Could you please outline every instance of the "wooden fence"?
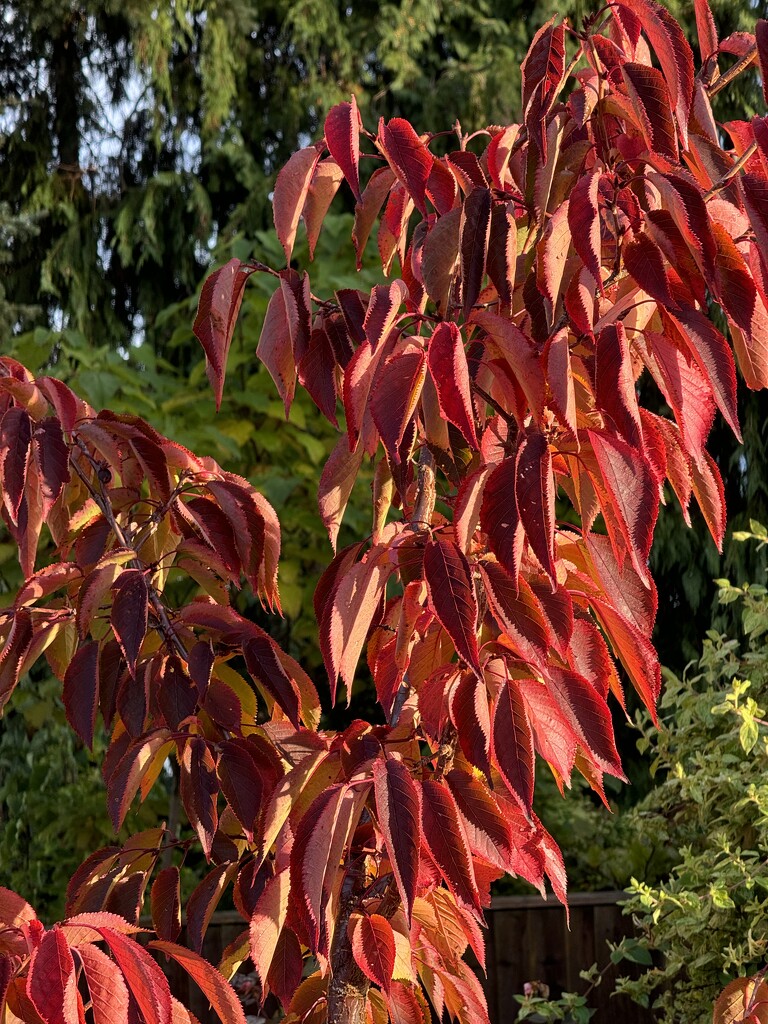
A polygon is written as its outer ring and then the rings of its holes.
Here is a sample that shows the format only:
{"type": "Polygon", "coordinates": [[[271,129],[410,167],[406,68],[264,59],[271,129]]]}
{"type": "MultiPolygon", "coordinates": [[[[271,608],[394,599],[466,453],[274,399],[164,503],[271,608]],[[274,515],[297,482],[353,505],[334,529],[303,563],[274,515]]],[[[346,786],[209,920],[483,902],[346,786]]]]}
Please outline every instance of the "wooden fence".
{"type": "MultiPolygon", "coordinates": [[[[586,984],[578,974],[596,962],[602,969],[609,960],[608,941],[617,942],[632,931],[631,920],[623,915],[617,903],[625,895],[620,892],[576,893],[570,895],[570,929],[567,924],[564,908],[553,900],[546,902],[538,897],[516,896],[495,898],[488,913],[486,990],[492,1024],[513,1024],[518,1006],[514,996],[522,993],[525,982],[536,981],[547,983],[553,997],[564,991],[585,992],[586,984]]],[[[602,984],[591,992],[589,1005],[598,1009],[591,1024],[652,1024],[656,1017],[623,996],[610,997],[613,979],[620,973],[629,973],[623,964],[620,969],[612,968],[604,977],[602,984]]],[[[218,962],[222,952],[244,929],[243,919],[236,912],[222,912],[214,915],[207,931],[203,953],[214,964],[218,962]]],[[[181,969],[171,963],[164,965],[174,994],[190,1008],[202,1024],[214,1024],[218,1019],[210,1012],[202,995],[181,969]]]]}

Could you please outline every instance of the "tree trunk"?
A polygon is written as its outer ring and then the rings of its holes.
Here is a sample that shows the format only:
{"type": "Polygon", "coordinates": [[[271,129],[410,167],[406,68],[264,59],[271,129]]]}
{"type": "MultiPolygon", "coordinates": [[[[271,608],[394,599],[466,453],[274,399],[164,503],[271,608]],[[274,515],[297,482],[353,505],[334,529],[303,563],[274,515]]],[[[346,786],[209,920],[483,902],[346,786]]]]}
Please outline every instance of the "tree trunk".
{"type": "Polygon", "coordinates": [[[355,962],[348,933],[348,926],[351,914],[357,909],[365,879],[359,872],[350,871],[344,882],[345,891],[336,924],[336,928],[331,953],[331,975],[328,991],[328,1005],[327,1024],[365,1024],[367,996],[369,981],[355,962]]]}

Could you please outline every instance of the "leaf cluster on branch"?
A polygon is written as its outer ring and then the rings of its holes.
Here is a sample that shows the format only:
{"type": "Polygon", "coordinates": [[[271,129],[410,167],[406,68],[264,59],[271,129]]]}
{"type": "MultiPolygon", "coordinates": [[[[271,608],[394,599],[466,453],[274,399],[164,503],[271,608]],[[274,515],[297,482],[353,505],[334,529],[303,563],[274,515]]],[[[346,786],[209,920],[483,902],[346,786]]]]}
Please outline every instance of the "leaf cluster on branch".
{"type": "Polygon", "coordinates": [[[2,512],[27,580],[1,619],[0,701],[7,702],[22,673],[43,655],[61,680],[69,722],[88,745],[100,712],[112,738],[102,769],[116,829],[136,795],[146,796],[172,757],[192,835],[182,839],[160,828],[93,854],[70,882],[66,922],[47,931],[9,894],[1,950],[10,1013],[27,1022],[96,1018],[101,979],[92,981],[86,964],[96,941],[108,945],[96,958],[127,990],[116,1018],[166,1023],[186,1019],[139,948],[98,916],[78,931],[84,915],[120,914],[133,927],[162,855],[180,859],[197,842],[212,867],[186,903],[192,953],[179,952],[179,865],[171,862],[153,879],[150,900],[159,949],[180,960],[219,1008],[228,992],[197,958],[210,915],[228,886],[246,925],[221,962],[229,977],[248,956],[294,1022],[423,1022],[431,1011],[462,1022],[488,1021],[481,984],[462,957],[468,946],[485,963],[481,927],[493,880],[510,871],[567,899],[561,853],[533,809],[535,757],[545,760],[563,789],[577,770],[604,800],[603,776],[623,778],[607,697],[623,703],[626,678],[654,717],[661,673],[650,638],[658,600],[647,562],[667,481],[686,514],[694,496],[719,546],[725,525],[722,479],[705,445],[717,409],[738,435],[735,355],[750,388],[768,384],[768,118],[730,127],[725,149],[709,98],[756,60],[768,67],[768,23],[759,22],[756,36],[720,44],[706,3],[696,3],[702,61],[700,72],[678,23],[654,0],[623,0],[576,29],[553,19],[538,32],[523,65],[523,123],[466,134],[423,135],[399,117],[365,130],[353,99],[330,110],[323,140],[292,156],[275,183],[274,217],[288,268],[231,260],[205,282],[195,325],[220,403],[230,342],[247,281],[256,272],[276,279],[257,350],[289,413],[298,383],[340,435],[319,481],[319,509],[333,545],[363,460],[373,460],[372,531],[336,553],[314,593],[319,643],[334,698],[340,678],[350,701],[364,651],[385,721],[355,721],[337,735],[320,727],[319,698],[311,679],[268,633],[238,613],[233,600],[243,581],[277,614],[280,531],[276,511],[248,482],[174,443],[137,417],[93,410],[52,377],[35,378],[10,356],[0,358],[2,512]],[[373,233],[389,284],[317,297],[307,272],[289,265],[302,218],[313,251],[327,211],[343,181],[356,197],[354,238],[359,260],[373,233]],[[654,415],[638,404],[636,380],[647,370],[672,414],[654,415]],[[44,524],[56,544],[57,562],[35,569],[44,524]],[[196,594],[174,602],[169,576],[192,581],[196,594]],[[718,76],[718,54],[740,47],[737,69],[718,76]],[[82,966],[91,997],[88,1012],[77,979],[82,966]],[[718,305],[732,342],[714,325],[718,305]]]}

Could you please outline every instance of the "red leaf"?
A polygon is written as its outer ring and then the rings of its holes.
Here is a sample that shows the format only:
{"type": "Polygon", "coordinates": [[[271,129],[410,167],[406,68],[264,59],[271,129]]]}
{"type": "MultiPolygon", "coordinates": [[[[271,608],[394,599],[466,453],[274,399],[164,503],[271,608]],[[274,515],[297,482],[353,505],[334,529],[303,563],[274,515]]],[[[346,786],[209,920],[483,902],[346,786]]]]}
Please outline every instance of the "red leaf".
{"type": "Polygon", "coordinates": [[[599,167],[595,167],[590,173],[579,178],[571,193],[568,208],[568,221],[574,247],[579,256],[602,290],[601,265],[601,240],[598,192],[600,179],[602,172],[599,167]]]}
{"type": "Polygon", "coordinates": [[[681,340],[696,361],[699,369],[709,382],[719,408],[737,439],[741,439],[736,410],[736,372],[733,363],[733,354],[723,335],[712,325],[707,317],[696,309],[685,308],[675,312],[663,311],[664,324],[672,329],[673,335],[681,340]]]}
{"type": "Polygon", "coordinates": [[[286,867],[273,876],[267,883],[255,906],[250,923],[250,952],[251,956],[263,985],[267,982],[270,968],[287,913],[290,884],[290,873],[286,867]]]}
{"type": "Polygon", "coordinates": [[[631,565],[626,562],[620,567],[607,537],[591,533],[586,536],[586,544],[595,573],[591,573],[602,592],[602,597],[608,600],[624,618],[631,622],[638,631],[650,637],[653,630],[658,604],[656,589],[652,581],[650,587],[646,584],[631,565]]]}
{"type": "Polygon", "coordinates": [[[421,792],[404,763],[393,758],[384,760],[378,759],[373,763],[373,774],[378,824],[385,842],[389,859],[398,887],[404,911],[409,922],[416,892],[419,870],[420,850],[421,792]]]}
{"type": "Polygon", "coordinates": [[[670,105],[670,98],[664,76],[658,69],[643,64],[627,62],[621,65],[621,70],[627,90],[638,120],[649,151],[657,151],[676,162],[679,158],[676,129],[670,105]]]}
{"type": "Polygon", "coordinates": [[[242,826],[249,841],[253,841],[254,826],[264,797],[264,785],[260,770],[245,740],[232,739],[223,741],[216,769],[223,795],[242,826]]]}
{"type": "Polygon", "coordinates": [[[361,200],[355,206],[354,224],[352,234],[352,238],[357,256],[357,270],[362,268],[362,256],[373,226],[378,216],[385,199],[396,180],[395,176],[388,166],[377,168],[371,176],[362,194],[361,200]]]}
{"type": "Polygon", "coordinates": [[[454,542],[440,540],[428,542],[424,551],[424,574],[428,586],[432,608],[453,642],[459,656],[471,667],[478,677],[482,678],[480,669],[477,639],[477,621],[478,609],[469,562],[454,542]]]}
{"type": "Polygon", "coordinates": [[[697,33],[702,63],[706,63],[710,56],[718,52],[718,35],[711,8],[707,0],[694,0],[694,5],[697,33]]]}
{"type": "Polygon", "coordinates": [[[0,654],[0,710],[6,704],[18,682],[23,664],[34,637],[30,612],[24,608],[16,611],[13,617],[13,623],[0,654]]]}
{"type": "Polygon", "coordinates": [[[471,673],[464,673],[459,683],[451,692],[450,711],[452,721],[457,730],[461,748],[468,761],[490,777],[489,751],[490,747],[490,717],[486,684],[471,673]]]}
{"type": "Polygon", "coordinates": [[[480,913],[481,909],[473,865],[463,828],[455,801],[451,793],[443,783],[428,778],[422,784],[422,827],[425,842],[450,890],[458,901],[480,913]]]}
{"type": "Polygon", "coordinates": [[[325,789],[314,801],[299,823],[291,853],[291,888],[297,899],[298,909],[304,921],[311,951],[328,954],[328,938],[325,919],[328,902],[351,831],[355,827],[362,808],[360,799],[366,795],[366,790],[352,789],[346,784],[338,784],[325,789]]]}
{"type": "Polygon", "coordinates": [[[171,941],[152,941],[149,946],[166,954],[178,963],[196,983],[206,997],[208,1002],[224,1024],[245,1024],[245,1017],[241,1003],[232,987],[219,972],[206,960],[196,953],[171,941]]]}
{"type": "Polygon", "coordinates": [[[263,688],[278,704],[295,727],[299,729],[300,697],[297,685],[289,676],[278,659],[273,641],[266,635],[250,638],[243,647],[243,653],[249,673],[260,683],[263,688]]]}
{"type": "Polygon", "coordinates": [[[702,459],[705,443],[711,429],[715,413],[715,404],[710,386],[696,364],[685,356],[678,347],[670,343],[666,335],[646,333],[645,337],[651,357],[649,368],[673,413],[680,429],[687,450],[698,463],[702,459]]]}
{"type": "Polygon", "coordinates": [[[109,928],[99,928],[100,933],[106,942],[140,1011],[146,1024],[170,1024],[171,1016],[171,998],[168,983],[161,969],[149,954],[134,941],[109,928]]]}
{"type": "Polygon", "coordinates": [[[374,548],[369,553],[366,561],[355,564],[341,579],[334,595],[328,626],[330,635],[328,644],[329,656],[326,663],[329,668],[332,700],[335,700],[336,683],[340,672],[350,697],[357,664],[374,616],[378,608],[389,577],[394,569],[393,563],[381,559],[381,551],[374,548]]]}
{"type": "Polygon", "coordinates": [[[571,365],[568,329],[563,328],[548,340],[545,352],[547,378],[552,396],[552,405],[561,423],[575,438],[577,434],[576,403],[574,381],[571,365]]]}
{"type": "Polygon", "coordinates": [[[396,279],[389,285],[377,285],[372,289],[370,301],[366,312],[363,324],[366,338],[369,342],[373,351],[377,350],[382,341],[386,340],[395,322],[400,307],[406,300],[408,296],[408,289],[402,280],[396,279]]]}
{"type": "Polygon", "coordinates": [[[97,947],[91,944],[83,944],[78,949],[78,955],[83,965],[91,1001],[94,1024],[129,1024],[129,993],[120,971],[115,962],[97,947]]]}
{"type": "Polygon", "coordinates": [[[358,966],[368,979],[389,994],[395,965],[395,941],[391,923],[380,914],[353,914],[350,920],[349,927],[353,956],[358,966]]]}
{"type": "Polygon", "coordinates": [[[468,318],[480,293],[483,278],[485,274],[491,223],[491,194],[489,188],[474,188],[463,203],[460,233],[461,269],[464,319],[468,318]]]}
{"type": "Polygon", "coordinates": [[[515,282],[517,247],[517,231],[514,216],[514,208],[511,204],[494,204],[491,213],[491,222],[486,267],[488,276],[495,287],[503,305],[508,307],[512,306],[512,298],[515,282]]]}
{"type": "Polygon", "coordinates": [[[705,451],[700,465],[692,464],[691,469],[693,490],[705,520],[719,552],[721,552],[726,526],[726,512],[724,488],[719,469],[709,453],[705,451]]]}
{"type": "Polygon", "coordinates": [[[446,419],[459,429],[469,444],[475,449],[479,447],[475,427],[468,366],[461,333],[454,322],[442,322],[436,327],[429,341],[428,356],[429,370],[437,391],[441,413],[446,419]]]}
{"type": "Polygon", "coordinates": [[[530,664],[541,667],[546,663],[548,649],[554,641],[539,603],[526,580],[520,576],[517,587],[512,577],[499,565],[490,561],[482,561],[479,567],[485,587],[491,613],[503,633],[508,637],[521,656],[530,664]]]}
{"type": "Polygon", "coordinates": [[[457,273],[462,210],[457,207],[438,219],[428,231],[422,251],[421,269],[424,287],[441,315],[445,315],[449,307],[455,277],[457,273]]]}
{"type": "Polygon", "coordinates": [[[273,213],[276,232],[285,252],[286,264],[290,266],[290,261],[299,221],[306,199],[310,183],[317,163],[320,157],[320,150],[313,146],[295,152],[279,172],[274,188],[273,201],[273,213]]]}
{"type": "Polygon", "coordinates": [[[550,450],[546,439],[542,433],[530,432],[524,438],[517,453],[515,490],[518,512],[532,550],[550,579],[555,583],[554,547],[555,491],[550,450]]]}
{"type": "Polygon", "coordinates": [[[639,631],[636,626],[621,615],[614,607],[603,601],[592,598],[590,603],[613,647],[616,654],[625,668],[634,688],[643,701],[655,722],[656,716],[655,706],[661,687],[661,674],[657,655],[648,637],[639,631]]]}
{"type": "Polygon", "coordinates": [[[64,675],[62,696],[67,720],[73,729],[89,749],[93,749],[93,739],[98,703],[99,675],[99,643],[92,641],[80,647],[72,659],[64,675]]]}
{"type": "Polygon", "coordinates": [[[603,510],[605,517],[614,516],[618,521],[619,528],[628,546],[637,572],[646,581],[648,577],[647,563],[653,536],[653,531],[658,513],[658,489],[644,459],[639,458],[637,451],[620,438],[601,432],[589,430],[588,436],[593,448],[603,483],[610,502],[603,510]]]}
{"type": "Polygon", "coordinates": [[[669,90],[684,148],[688,148],[687,130],[693,94],[694,80],[694,68],[692,52],[680,26],[666,9],[654,0],[619,0],[619,4],[627,9],[638,19],[658,58],[669,90]]]}
{"type": "Polygon", "coordinates": [[[556,97],[563,79],[565,69],[564,24],[554,25],[554,17],[536,33],[521,67],[523,91],[523,111],[529,134],[539,151],[544,162],[547,158],[547,146],[546,117],[556,97]]]}
{"type": "Polygon", "coordinates": [[[168,730],[160,729],[137,740],[130,744],[110,776],[107,783],[109,812],[115,831],[119,832],[131,803],[154,757],[169,738],[168,730]]]}
{"type": "Polygon", "coordinates": [[[219,864],[210,871],[195,888],[187,901],[186,910],[188,943],[196,952],[201,953],[207,928],[228,884],[237,873],[238,862],[219,864]]]}
{"type": "Polygon", "coordinates": [[[359,143],[360,117],[354,94],[349,102],[340,103],[331,108],[326,118],[324,129],[325,139],[328,149],[340,167],[358,202],[361,198],[359,175],[359,143]]]}
{"type": "Polygon", "coordinates": [[[180,893],[180,884],[179,869],[173,865],[161,870],[154,881],[151,890],[151,910],[153,927],[160,938],[174,943],[181,930],[180,893]]]}
{"type": "Polygon", "coordinates": [[[310,260],[314,259],[315,250],[325,217],[343,179],[343,172],[334,159],[331,157],[319,162],[316,167],[307,194],[302,216],[306,227],[310,260]]]}
{"type": "Polygon", "coordinates": [[[599,769],[626,781],[616,749],[610,712],[604,699],[582,676],[568,670],[552,666],[549,670],[548,687],[553,694],[564,716],[573,729],[586,753],[599,769]]]}
{"type": "Polygon", "coordinates": [[[374,421],[387,451],[391,464],[399,465],[401,461],[400,449],[406,430],[418,404],[426,372],[426,355],[421,349],[394,353],[387,361],[378,375],[371,399],[370,407],[374,421]]]}
{"type": "Polygon", "coordinates": [[[599,333],[595,350],[595,386],[596,400],[599,408],[609,416],[621,436],[636,449],[642,450],[642,432],[629,347],[623,323],[619,321],[604,328],[599,333]]]}
{"type": "Polygon", "coordinates": [[[471,322],[479,325],[491,340],[524,392],[532,414],[536,420],[540,419],[544,401],[544,376],[540,358],[528,337],[510,320],[488,310],[473,313],[471,322]]]}
{"type": "Polygon", "coordinates": [[[270,298],[256,352],[257,356],[266,367],[272,378],[283,401],[287,419],[294,396],[296,380],[296,367],[294,353],[294,341],[299,329],[299,310],[294,293],[287,281],[281,278],[279,286],[270,298]]]}
{"type": "Polygon", "coordinates": [[[529,817],[532,810],[534,787],[534,757],[533,738],[525,706],[515,680],[507,678],[496,699],[493,721],[493,752],[494,760],[507,786],[529,817]]]}
{"type": "Polygon", "coordinates": [[[387,1006],[391,1024],[425,1024],[425,1016],[415,990],[411,985],[398,981],[393,981],[387,999],[387,1006]]]}
{"type": "Polygon", "coordinates": [[[462,819],[472,853],[505,870],[513,870],[512,861],[514,857],[512,837],[507,819],[500,809],[495,798],[481,779],[466,771],[454,768],[446,776],[446,781],[449,785],[462,819]]]}
{"type": "Polygon", "coordinates": [[[0,472],[2,477],[3,502],[13,525],[18,525],[18,517],[28,471],[31,452],[32,422],[26,410],[14,405],[6,411],[0,424],[0,472]]]}
{"type": "Polygon", "coordinates": [[[43,519],[47,520],[51,509],[64,487],[70,480],[68,460],[69,452],[63,437],[61,425],[56,418],[47,418],[37,424],[33,436],[33,450],[37,466],[40,492],[43,503],[43,519]]]}
{"type": "Polygon", "coordinates": [[[675,308],[677,304],[672,296],[663,254],[661,250],[646,232],[639,232],[622,248],[622,256],[626,268],[637,283],[653,298],[668,308],[675,308]]]}
{"type": "Polygon", "coordinates": [[[516,681],[525,704],[527,716],[534,734],[536,749],[543,758],[552,765],[564,780],[569,780],[575,761],[578,738],[572,727],[563,714],[548,687],[537,680],[521,679],[516,681]]]}
{"type": "Polygon", "coordinates": [[[480,512],[480,526],[487,535],[490,548],[510,575],[516,588],[524,541],[524,531],[517,507],[516,490],[516,458],[506,458],[491,473],[485,484],[480,512]]]}
{"type": "Polygon", "coordinates": [[[302,950],[297,936],[291,929],[284,927],[279,937],[267,978],[269,989],[273,991],[283,1006],[287,1006],[290,1002],[301,981],[303,965],[302,950]]]}
{"type": "Polygon", "coordinates": [[[391,166],[410,194],[420,212],[426,216],[425,194],[434,159],[409,122],[401,118],[393,118],[385,125],[382,118],[379,127],[379,142],[391,166]]]}
{"type": "Polygon", "coordinates": [[[186,741],[181,760],[180,787],[181,800],[192,826],[197,833],[207,859],[209,858],[218,821],[217,806],[218,785],[215,762],[206,741],[201,736],[192,736],[186,741]]]}
{"type": "Polygon", "coordinates": [[[149,591],[144,571],[139,569],[126,569],[120,575],[112,587],[114,594],[110,620],[113,631],[120,647],[131,675],[135,675],[136,663],[147,632],[149,591]]]}
{"type": "Polygon", "coordinates": [[[208,275],[201,291],[197,312],[193,326],[193,332],[200,342],[205,352],[207,373],[215,396],[217,410],[221,405],[227,358],[246,282],[253,271],[236,258],[232,258],[226,265],[208,275]]]}
{"type": "Polygon", "coordinates": [[[44,934],[32,960],[27,981],[27,992],[37,1011],[47,1024],[78,1024],[77,993],[77,981],[72,953],[62,931],[56,926],[44,934]]]}

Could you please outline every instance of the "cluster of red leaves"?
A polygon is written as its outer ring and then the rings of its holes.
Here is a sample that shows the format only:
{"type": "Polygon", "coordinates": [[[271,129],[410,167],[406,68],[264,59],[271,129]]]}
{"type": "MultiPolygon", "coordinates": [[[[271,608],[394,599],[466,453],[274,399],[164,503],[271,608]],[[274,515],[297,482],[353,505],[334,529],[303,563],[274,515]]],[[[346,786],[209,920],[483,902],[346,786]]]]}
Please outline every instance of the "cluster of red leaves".
{"type": "MultiPolygon", "coordinates": [[[[243,579],[276,611],[279,528],[274,511],[245,481],[169,442],[140,419],[94,412],[51,377],[35,380],[14,360],[0,359],[2,514],[18,546],[26,582],[0,625],[0,703],[41,654],[62,681],[68,720],[89,744],[99,711],[112,738],[103,769],[116,828],[138,792],[145,798],[170,756],[179,766],[181,804],[212,868],[185,904],[190,942],[199,953],[210,916],[228,885],[247,926],[219,965],[228,978],[249,955],[266,991],[275,992],[293,1022],[339,1021],[351,987],[370,1024],[421,1024],[433,1009],[463,1023],[488,1021],[481,986],[462,958],[468,945],[483,963],[482,916],[492,880],[510,871],[566,899],[562,857],[533,810],[535,757],[545,760],[562,788],[578,770],[601,796],[605,773],[623,778],[607,700],[610,692],[623,704],[623,675],[653,714],[661,677],[650,638],[658,601],[646,561],[667,480],[686,514],[694,496],[719,546],[724,532],[723,482],[704,446],[717,408],[738,434],[735,363],[731,345],[711,320],[715,303],[723,313],[743,376],[752,388],[768,384],[768,117],[716,127],[709,98],[724,85],[716,64],[722,52],[768,69],[768,26],[719,44],[706,0],[696,2],[703,65],[698,73],[680,27],[655,0],[622,0],[581,34],[553,20],[537,34],[523,66],[523,123],[457,137],[458,149],[436,156],[437,143],[397,117],[367,133],[352,99],[329,112],[323,141],[295,154],[277,178],[274,221],[289,263],[302,217],[312,252],[325,215],[343,180],[356,196],[354,239],[359,261],[378,221],[378,254],[393,283],[316,299],[306,273],[232,261],[207,279],[195,325],[220,402],[228,349],[249,274],[266,271],[277,279],[257,351],[289,411],[298,380],[329,422],[344,427],[319,483],[319,506],[333,546],[364,458],[374,460],[372,534],[336,553],[314,594],[320,644],[333,696],[340,677],[350,696],[364,650],[387,724],[356,721],[339,735],[319,730],[319,702],[311,680],[267,634],[235,612],[230,600],[243,579]],[[654,415],[638,403],[637,380],[646,371],[661,391],[672,417],[654,415]],[[170,572],[195,584],[198,596],[172,608],[165,588],[170,572]],[[42,523],[47,523],[59,560],[34,572],[42,523]],[[364,184],[360,172],[363,154],[377,165],[364,184]]],[[[181,902],[178,865],[155,871],[168,844],[183,855],[188,845],[159,828],[93,854],[71,880],[66,922],[47,933],[8,897],[0,912],[9,945],[0,946],[7,1020],[78,1024],[85,1011],[76,977],[85,972],[93,1021],[100,1024],[88,958],[110,976],[118,1021],[178,1019],[146,955],[102,916],[117,913],[134,928],[149,884],[158,948],[182,960],[212,993],[214,977],[177,946],[181,902]]]]}

